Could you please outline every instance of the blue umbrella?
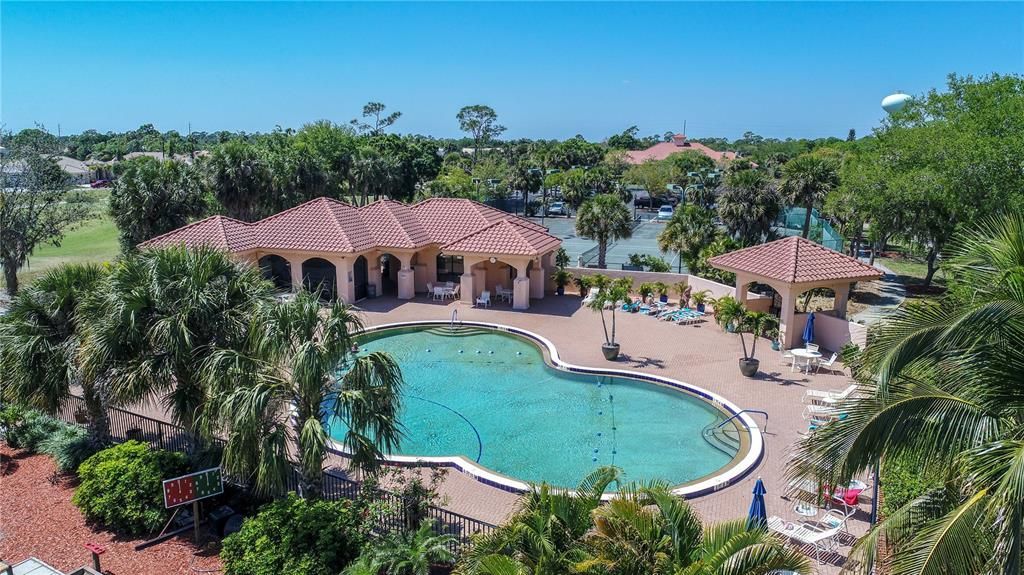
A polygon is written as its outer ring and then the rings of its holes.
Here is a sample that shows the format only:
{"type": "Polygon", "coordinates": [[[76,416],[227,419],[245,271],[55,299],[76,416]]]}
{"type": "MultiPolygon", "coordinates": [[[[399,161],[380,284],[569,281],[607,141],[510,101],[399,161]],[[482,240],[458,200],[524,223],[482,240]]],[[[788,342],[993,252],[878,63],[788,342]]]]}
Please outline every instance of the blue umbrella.
{"type": "Polygon", "coordinates": [[[813,342],[814,336],[814,326],[815,314],[816,313],[812,312],[808,315],[802,337],[805,343],[813,342]]]}
{"type": "Polygon", "coordinates": [[[767,515],[764,497],[766,490],[760,477],[756,481],[753,491],[754,496],[751,503],[748,514],[747,525],[747,529],[762,528],[767,525],[767,515]]]}

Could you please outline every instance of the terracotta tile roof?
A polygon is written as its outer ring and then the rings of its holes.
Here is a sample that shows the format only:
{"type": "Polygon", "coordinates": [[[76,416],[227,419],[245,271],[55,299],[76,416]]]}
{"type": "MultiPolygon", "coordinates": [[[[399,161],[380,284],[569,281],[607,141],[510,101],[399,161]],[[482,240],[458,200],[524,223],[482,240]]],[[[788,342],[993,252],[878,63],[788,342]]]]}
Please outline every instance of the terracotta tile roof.
{"type": "Polygon", "coordinates": [[[547,233],[522,224],[519,218],[501,220],[442,247],[442,251],[459,253],[463,252],[534,256],[540,255],[558,247],[562,241],[547,233]]]}
{"type": "Polygon", "coordinates": [[[653,160],[662,160],[673,154],[688,151],[696,151],[716,161],[731,160],[736,158],[736,154],[732,152],[719,152],[697,142],[688,141],[685,135],[675,134],[671,142],[662,142],[644,150],[626,152],[626,161],[633,164],[638,164],[653,160]]]}
{"type": "Polygon", "coordinates": [[[372,234],[360,215],[358,208],[346,203],[322,197],[299,205],[254,223],[256,234],[255,242],[261,248],[270,250],[275,249],[338,252],[358,252],[373,248],[376,244],[372,234]]]}
{"type": "Polygon", "coordinates": [[[432,243],[431,237],[423,226],[410,206],[391,200],[380,200],[359,208],[360,213],[365,224],[374,238],[377,246],[382,247],[413,249],[432,243]]]}
{"type": "Polygon", "coordinates": [[[255,247],[253,242],[252,225],[247,223],[223,216],[217,215],[184,226],[141,243],[138,247],[159,247],[171,245],[182,244],[189,246],[209,246],[232,252],[244,251],[255,247]]]}
{"type": "Polygon", "coordinates": [[[770,279],[791,283],[804,283],[835,280],[847,280],[851,281],[876,279],[884,275],[879,270],[850,257],[798,236],[792,236],[786,238],[713,257],[708,261],[713,267],[729,271],[748,273],[770,279]]]}
{"type": "Polygon", "coordinates": [[[142,243],[142,248],[178,243],[189,245],[209,245],[236,252],[254,249],[357,253],[375,248],[414,249],[430,244],[444,245],[465,239],[462,251],[525,255],[538,255],[558,246],[561,242],[540,225],[474,201],[454,198],[432,198],[411,206],[388,200],[379,201],[359,208],[333,199],[318,198],[251,224],[216,215],[142,243]],[[504,223],[509,225],[491,229],[494,225],[504,223]],[[508,247],[500,244],[508,240],[508,247]]]}

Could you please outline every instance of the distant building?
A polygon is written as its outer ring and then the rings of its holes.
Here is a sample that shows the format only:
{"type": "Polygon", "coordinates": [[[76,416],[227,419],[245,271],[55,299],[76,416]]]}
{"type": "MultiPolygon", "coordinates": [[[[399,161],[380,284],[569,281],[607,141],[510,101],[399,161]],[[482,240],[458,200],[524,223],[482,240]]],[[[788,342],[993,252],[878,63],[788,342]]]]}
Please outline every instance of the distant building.
{"type": "Polygon", "coordinates": [[[77,159],[65,156],[56,156],[54,159],[65,173],[69,176],[73,184],[78,185],[85,185],[89,184],[93,181],[94,173],[86,163],[77,159]]]}
{"type": "Polygon", "coordinates": [[[690,142],[684,134],[674,134],[670,142],[662,142],[644,150],[626,152],[626,162],[633,164],[639,164],[649,161],[663,160],[676,153],[691,151],[699,152],[719,163],[734,160],[737,156],[735,152],[720,152],[712,149],[698,142],[690,142]]]}

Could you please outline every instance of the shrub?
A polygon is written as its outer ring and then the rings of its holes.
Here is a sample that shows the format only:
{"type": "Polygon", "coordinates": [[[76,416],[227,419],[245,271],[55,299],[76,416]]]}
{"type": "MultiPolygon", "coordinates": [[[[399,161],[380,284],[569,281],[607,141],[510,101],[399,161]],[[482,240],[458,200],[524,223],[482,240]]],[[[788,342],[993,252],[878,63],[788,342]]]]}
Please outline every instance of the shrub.
{"type": "Polygon", "coordinates": [[[38,451],[41,442],[63,428],[68,427],[64,423],[36,410],[10,405],[4,408],[3,413],[0,417],[4,427],[4,438],[8,445],[13,448],[34,452],[38,451]]]}
{"type": "Polygon", "coordinates": [[[182,475],[188,471],[187,458],[184,454],[152,449],[147,445],[137,441],[129,441],[120,445],[103,450],[86,459],[78,468],[81,483],[72,500],[82,511],[87,520],[134,535],[148,534],[162,527],[170,517],[170,511],[164,508],[162,493],[162,480],[182,475]]]}
{"type": "Polygon", "coordinates": [[[76,472],[81,463],[97,452],[95,448],[89,440],[87,430],[76,426],[64,425],[39,444],[39,451],[52,457],[56,464],[58,471],[65,474],[76,472]]]}
{"type": "Polygon", "coordinates": [[[256,516],[245,521],[240,531],[224,539],[221,554],[225,575],[277,575],[284,573],[291,575],[336,575],[357,557],[366,538],[365,528],[349,501],[333,502],[301,499],[290,493],[286,498],[268,504],[256,516]]]}
{"type": "Polygon", "coordinates": [[[892,457],[884,459],[881,470],[883,500],[880,512],[883,518],[888,516],[914,499],[943,484],[942,476],[937,470],[924,467],[912,460],[892,457]]]}

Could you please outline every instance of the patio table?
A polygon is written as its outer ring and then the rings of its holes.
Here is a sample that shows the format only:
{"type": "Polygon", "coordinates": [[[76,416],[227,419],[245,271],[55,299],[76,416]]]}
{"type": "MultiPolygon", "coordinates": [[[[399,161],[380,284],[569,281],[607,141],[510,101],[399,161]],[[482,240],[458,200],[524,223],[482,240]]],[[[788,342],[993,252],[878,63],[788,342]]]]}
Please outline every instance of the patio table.
{"type": "Polygon", "coordinates": [[[506,289],[499,287],[495,290],[497,297],[505,301],[511,301],[513,294],[513,289],[506,289]]]}
{"type": "Polygon", "coordinates": [[[791,371],[795,370],[797,365],[796,358],[801,358],[805,360],[805,373],[809,374],[811,365],[813,361],[821,358],[822,354],[817,351],[813,351],[803,348],[798,348],[790,350],[794,357],[794,361],[791,367],[791,371]]]}

